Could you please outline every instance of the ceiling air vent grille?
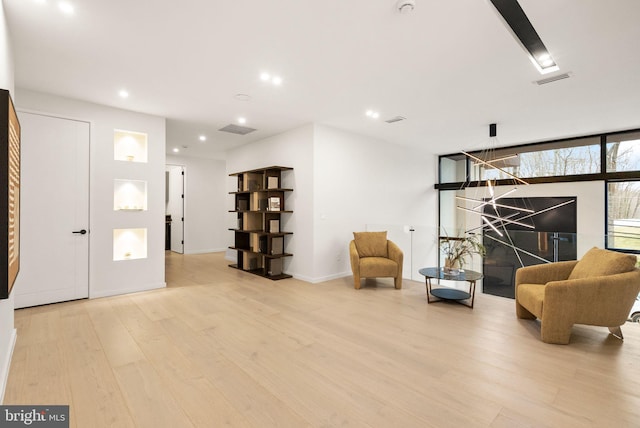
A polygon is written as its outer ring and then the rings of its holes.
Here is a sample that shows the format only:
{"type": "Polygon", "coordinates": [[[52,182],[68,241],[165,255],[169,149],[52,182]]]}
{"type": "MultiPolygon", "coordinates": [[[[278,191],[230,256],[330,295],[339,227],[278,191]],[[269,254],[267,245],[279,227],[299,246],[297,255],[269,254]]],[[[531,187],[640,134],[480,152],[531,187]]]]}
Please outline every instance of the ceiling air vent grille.
{"type": "Polygon", "coordinates": [[[220,129],[219,130],[219,131],[231,133],[239,135],[245,135],[254,131],[256,131],[256,129],[248,127],[241,126],[233,124],[230,124],[220,129]]]}
{"type": "Polygon", "coordinates": [[[538,80],[534,82],[538,85],[542,85],[561,80],[569,78],[571,75],[568,73],[564,73],[558,75],[538,80]]]}
{"type": "Polygon", "coordinates": [[[386,123],[393,123],[401,121],[406,120],[406,117],[400,116],[396,116],[389,119],[385,120],[386,123]]]}

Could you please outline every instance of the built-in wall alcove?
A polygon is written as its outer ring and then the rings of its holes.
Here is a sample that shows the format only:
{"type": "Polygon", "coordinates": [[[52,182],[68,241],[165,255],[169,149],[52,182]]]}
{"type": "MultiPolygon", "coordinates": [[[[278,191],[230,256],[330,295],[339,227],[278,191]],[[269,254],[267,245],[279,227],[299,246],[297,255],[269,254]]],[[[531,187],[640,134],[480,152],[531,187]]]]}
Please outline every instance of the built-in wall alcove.
{"type": "Polygon", "coordinates": [[[128,229],[113,229],[113,261],[119,261],[141,259],[147,258],[147,229],[144,228],[128,229]]]}
{"type": "Polygon", "coordinates": [[[115,129],[114,132],[114,160],[132,162],[147,163],[148,159],[147,141],[148,137],[146,133],[122,130],[115,129]]]}
{"type": "Polygon", "coordinates": [[[147,181],[140,180],[114,179],[114,211],[147,211],[147,181]]]}

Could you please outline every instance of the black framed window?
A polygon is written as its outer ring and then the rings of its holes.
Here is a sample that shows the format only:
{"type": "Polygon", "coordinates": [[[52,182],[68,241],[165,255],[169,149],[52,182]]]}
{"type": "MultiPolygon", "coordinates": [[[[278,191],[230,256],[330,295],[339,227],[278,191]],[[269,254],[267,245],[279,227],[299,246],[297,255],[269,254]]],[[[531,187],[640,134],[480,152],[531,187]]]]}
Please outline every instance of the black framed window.
{"type": "Polygon", "coordinates": [[[626,133],[613,134],[606,137],[606,172],[640,171],[640,132],[630,132],[626,133]]]}
{"type": "Polygon", "coordinates": [[[625,251],[636,252],[640,252],[640,180],[628,180],[624,181],[611,181],[607,182],[607,237],[606,242],[607,248],[625,251]]]}

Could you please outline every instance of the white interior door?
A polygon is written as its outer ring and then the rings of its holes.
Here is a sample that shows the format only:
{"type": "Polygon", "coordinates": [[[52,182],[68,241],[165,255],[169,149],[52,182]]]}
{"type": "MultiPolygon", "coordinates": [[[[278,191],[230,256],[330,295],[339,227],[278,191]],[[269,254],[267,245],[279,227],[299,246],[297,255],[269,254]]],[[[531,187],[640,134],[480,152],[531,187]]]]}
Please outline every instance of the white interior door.
{"type": "Polygon", "coordinates": [[[167,165],[167,171],[169,172],[168,187],[168,194],[167,209],[166,213],[171,215],[172,220],[171,225],[171,252],[184,253],[184,167],[177,165],[167,165]]]}
{"type": "Polygon", "coordinates": [[[21,212],[20,271],[14,287],[16,308],[52,303],[88,297],[89,285],[89,158],[90,124],[85,122],[23,112],[18,112],[21,128],[21,212]]]}

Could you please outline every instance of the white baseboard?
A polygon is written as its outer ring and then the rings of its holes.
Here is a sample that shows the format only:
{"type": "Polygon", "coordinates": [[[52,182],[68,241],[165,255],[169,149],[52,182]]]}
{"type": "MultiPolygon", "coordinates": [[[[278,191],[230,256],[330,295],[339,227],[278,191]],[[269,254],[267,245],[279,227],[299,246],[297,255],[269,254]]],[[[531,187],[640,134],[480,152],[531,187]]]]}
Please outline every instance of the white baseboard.
{"type": "Polygon", "coordinates": [[[185,251],[185,254],[198,254],[215,253],[224,252],[228,249],[225,246],[224,248],[210,249],[199,250],[195,250],[185,251]]]}
{"type": "Polygon", "coordinates": [[[166,282],[159,283],[147,284],[140,287],[124,289],[104,290],[96,292],[90,292],[90,299],[97,298],[126,294],[140,292],[163,288],[166,288],[166,282]]]}
{"type": "Polygon", "coordinates": [[[11,362],[13,353],[17,337],[17,330],[13,328],[11,335],[7,352],[3,359],[4,363],[0,369],[1,370],[0,375],[1,384],[0,387],[0,403],[4,403],[4,398],[11,362]]]}
{"type": "Polygon", "coordinates": [[[348,272],[344,272],[330,275],[322,277],[308,277],[303,275],[293,274],[291,275],[295,278],[307,282],[315,284],[324,282],[336,279],[345,277],[353,275],[350,271],[348,272]]]}

